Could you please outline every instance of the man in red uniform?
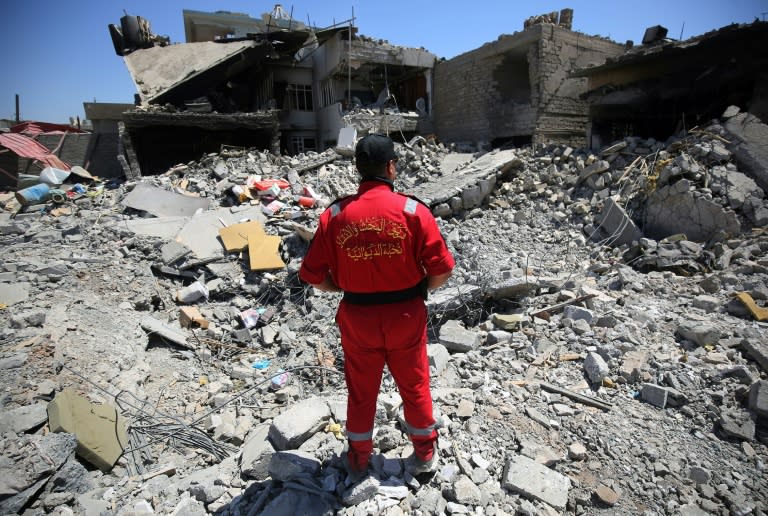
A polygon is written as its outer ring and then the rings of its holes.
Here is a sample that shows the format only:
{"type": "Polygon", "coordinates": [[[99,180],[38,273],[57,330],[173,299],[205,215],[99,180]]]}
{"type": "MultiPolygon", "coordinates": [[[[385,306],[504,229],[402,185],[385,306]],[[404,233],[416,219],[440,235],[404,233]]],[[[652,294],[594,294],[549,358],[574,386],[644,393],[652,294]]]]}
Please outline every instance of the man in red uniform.
{"type": "Polygon", "coordinates": [[[455,262],[428,207],[416,199],[394,192],[397,158],[392,140],[387,136],[372,134],[361,139],[356,146],[356,164],[361,180],[357,194],[337,200],[321,215],[317,229],[299,272],[300,278],[321,291],[344,292],[336,316],[344,353],[345,378],[348,390],[347,419],[347,437],[350,445],[345,459],[352,479],[360,479],[366,471],[373,446],[372,441],[377,400],[384,364],[388,366],[402,396],[407,430],[414,447],[414,455],[405,462],[412,475],[429,471],[435,463],[437,436],[432,410],[426,342],[427,311],[425,301],[427,291],[443,285],[451,275],[455,262]]]}

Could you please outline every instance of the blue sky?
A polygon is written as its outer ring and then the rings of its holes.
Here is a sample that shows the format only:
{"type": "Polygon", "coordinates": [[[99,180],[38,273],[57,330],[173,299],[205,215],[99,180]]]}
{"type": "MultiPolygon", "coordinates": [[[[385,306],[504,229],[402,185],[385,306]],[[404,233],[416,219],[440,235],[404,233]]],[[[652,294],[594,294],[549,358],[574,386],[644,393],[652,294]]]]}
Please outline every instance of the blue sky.
{"type": "MultiPolygon", "coordinates": [[[[274,3],[237,0],[134,0],[118,3],[113,0],[3,0],[0,4],[0,62],[3,70],[0,82],[0,118],[13,118],[15,114],[15,93],[20,95],[21,119],[66,123],[71,115],[84,117],[82,102],[132,102],[136,89],[121,58],[114,53],[107,27],[110,23],[118,24],[124,8],[132,15],[138,15],[150,21],[153,33],[170,36],[172,42],[184,42],[182,9],[242,12],[256,18],[274,8],[274,3]]],[[[293,10],[294,18],[320,27],[351,18],[353,7],[361,33],[399,45],[423,47],[441,57],[450,58],[494,40],[501,34],[509,34],[522,30],[525,18],[569,7],[574,10],[573,29],[591,35],[600,35],[622,43],[630,39],[639,45],[646,27],[663,24],[669,30],[668,37],[678,38],[682,32],[684,39],[733,23],[748,23],[757,19],[768,20],[768,0],[645,0],[641,2],[592,0],[528,1],[505,0],[480,2],[455,1],[423,2],[398,0],[345,2],[334,0],[307,0],[300,3],[282,2],[285,11],[293,10]]]]}

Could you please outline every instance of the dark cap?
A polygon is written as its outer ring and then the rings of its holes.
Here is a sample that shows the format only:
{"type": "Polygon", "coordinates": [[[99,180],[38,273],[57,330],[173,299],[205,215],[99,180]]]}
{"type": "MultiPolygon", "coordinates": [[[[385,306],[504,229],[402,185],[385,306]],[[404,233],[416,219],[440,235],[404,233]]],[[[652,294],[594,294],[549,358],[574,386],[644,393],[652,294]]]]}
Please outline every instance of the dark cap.
{"type": "Polygon", "coordinates": [[[389,137],[381,134],[369,134],[358,141],[355,152],[355,156],[358,161],[366,161],[372,163],[386,163],[391,160],[397,160],[397,155],[394,149],[394,143],[389,137]]]}

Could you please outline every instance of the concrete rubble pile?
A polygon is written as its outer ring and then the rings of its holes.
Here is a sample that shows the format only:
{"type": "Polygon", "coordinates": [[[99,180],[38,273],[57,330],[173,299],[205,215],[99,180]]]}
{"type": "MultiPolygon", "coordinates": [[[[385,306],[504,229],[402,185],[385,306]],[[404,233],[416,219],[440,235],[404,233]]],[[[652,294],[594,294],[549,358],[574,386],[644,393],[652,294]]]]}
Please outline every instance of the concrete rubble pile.
{"type": "Polygon", "coordinates": [[[253,149],[232,149],[69,202],[70,214],[53,215],[46,204],[19,208],[5,198],[0,230],[4,258],[0,273],[0,378],[4,386],[0,411],[3,513],[33,514],[600,514],[764,514],[768,509],[768,343],[764,313],[768,295],[765,178],[735,158],[760,152],[725,128],[741,113],[664,143],[628,137],[597,153],[563,147],[497,150],[471,155],[452,152],[443,145],[419,139],[398,146],[398,189],[416,193],[432,207],[458,266],[449,284],[430,295],[429,353],[439,434],[439,469],[433,476],[414,478],[402,470],[411,448],[403,429],[401,402],[392,378],[385,372],[376,419],[375,452],[368,477],[352,484],[342,465],[346,397],[341,348],[333,319],[339,295],[316,292],[298,281],[297,272],[320,213],[334,198],[355,192],[357,180],[352,160],[333,151],[284,158],[253,149]],[[115,463],[90,441],[79,414],[85,411],[126,427],[127,439],[114,437],[108,445],[124,450],[115,463]],[[64,393],[84,408],[65,412],[64,393]]]}

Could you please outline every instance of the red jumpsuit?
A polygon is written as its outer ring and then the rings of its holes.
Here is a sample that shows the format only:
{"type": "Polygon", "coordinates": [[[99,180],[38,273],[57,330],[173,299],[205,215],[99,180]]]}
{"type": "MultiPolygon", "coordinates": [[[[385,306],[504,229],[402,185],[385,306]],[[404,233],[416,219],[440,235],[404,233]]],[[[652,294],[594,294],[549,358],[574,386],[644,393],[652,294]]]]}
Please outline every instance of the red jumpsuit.
{"type": "Polygon", "coordinates": [[[403,399],[404,415],[417,456],[429,460],[436,438],[429,381],[429,367],[426,350],[426,308],[421,291],[426,292],[424,277],[449,273],[455,264],[429,208],[408,196],[394,192],[387,182],[368,180],[361,183],[357,194],[337,201],[321,215],[317,230],[299,272],[300,278],[307,283],[319,284],[330,274],[335,284],[346,293],[337,310],[336,321],[340,330],[345,361],[345,378],[349,393],[347,409],[347,434],[350,446],[348,457],[357,469],[366,468],[373,447],[372,440],[377,399],[384,365],[388,366],[403,399]]]}

